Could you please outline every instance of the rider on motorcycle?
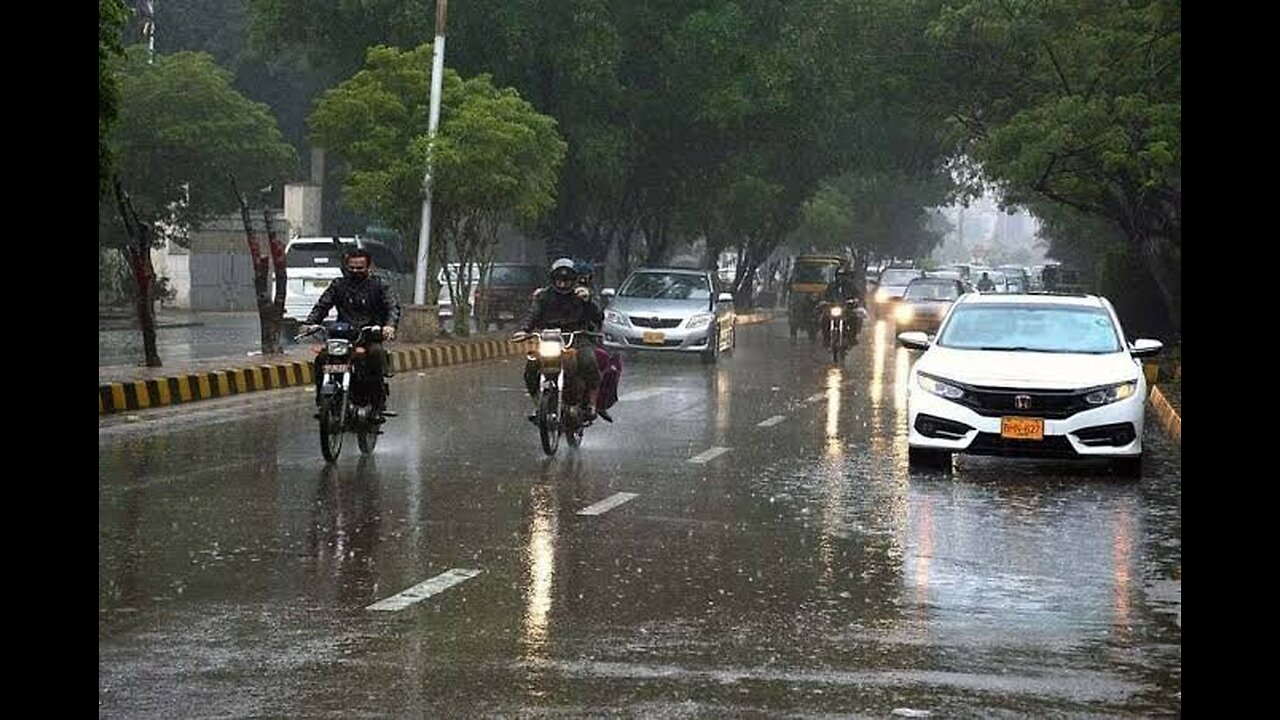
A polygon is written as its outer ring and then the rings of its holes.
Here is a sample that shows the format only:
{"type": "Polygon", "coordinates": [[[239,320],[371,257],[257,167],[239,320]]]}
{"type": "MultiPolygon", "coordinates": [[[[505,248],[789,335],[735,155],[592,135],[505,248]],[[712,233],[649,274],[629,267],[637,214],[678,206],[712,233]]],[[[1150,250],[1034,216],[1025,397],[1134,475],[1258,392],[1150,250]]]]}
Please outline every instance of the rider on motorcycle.
{"type": "MultiPolygon", "coordinates": [[[[824,346],[830,344],[830,324],[823,321],[822,315],[832,304],[838,304],[853,308],[862,306],[864,302],[864,288],[860,287],[850,269],[842,267],[837,271],[834,279],[823,294],[815,309],[816,319],[822,329],[824,346]]],[[[849,345],[857,344],[862,321],[861,313],[849,313],[848,318],[852,331],[849,335],[849,345]]]]}
{"type": "MultiPolygon", "coordinates": [[[[337,307],[338,321],[347,323],[357,329],[370,325],[382,325],[382,340],[393,340],[401,309],[394,289],[380,278],[372,276],[372,259],[368,250],[356,247],[347,254],[343,262],[343,276],[330,283],[305,320],[304,330],[314,332],[333,307],[337,307]]],[[[391,376],[390,359],[380,342],[370,342],[365,353],[356,355],[356,362],[364,364],[364,376],[370,383],[379,382],[383,387],[377,394],[372,422],[382,423],[389,389],[382,378],[391,376]]],[[[320,390],[324,373],[324,366],[328,359],[327,352],[322,349],[314,363],[315,402],[318,408],[321,404],[320,390]]]]}
{"type": "MultiPolygon", "coordinates": [[[[530,309],[520,324],[520,335],[547,328],[558,328],[565,332],[592,331],[602,323],[604,313],[592,299],[590,290],[577,284],[578,277],[573,260],[561,257],[550,266],[551,284],[535,293],[530,309]]],[[[573,347],[578,350],[575,365],[569,369],[569,376],[581,379],[584,384],[587,403],[585,420],[593,420],[597,415],[597,399],[601,377],[594,350],[596,345],[586,333],[574,336],[573,347]]],[[[524,370],[526,388],[536,404],[538,395],[540,368],[537,360],[528,360],[524,370]]],[[[531,415],[530,420],[536,422],[536,415],[531,415]]]]}

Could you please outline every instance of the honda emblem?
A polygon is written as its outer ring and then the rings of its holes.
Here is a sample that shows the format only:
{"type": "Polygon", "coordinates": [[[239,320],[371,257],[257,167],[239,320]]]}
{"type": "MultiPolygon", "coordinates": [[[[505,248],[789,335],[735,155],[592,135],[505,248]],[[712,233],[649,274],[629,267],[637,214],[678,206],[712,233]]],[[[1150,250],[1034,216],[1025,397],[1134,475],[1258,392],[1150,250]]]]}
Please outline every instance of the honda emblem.
{"type": "Polygon", "coordinates": [[[1014,405],[1016,409],[1023,410],[1031,409],[1031,396],[1023,394],[1014,395],[1014,405]]]}

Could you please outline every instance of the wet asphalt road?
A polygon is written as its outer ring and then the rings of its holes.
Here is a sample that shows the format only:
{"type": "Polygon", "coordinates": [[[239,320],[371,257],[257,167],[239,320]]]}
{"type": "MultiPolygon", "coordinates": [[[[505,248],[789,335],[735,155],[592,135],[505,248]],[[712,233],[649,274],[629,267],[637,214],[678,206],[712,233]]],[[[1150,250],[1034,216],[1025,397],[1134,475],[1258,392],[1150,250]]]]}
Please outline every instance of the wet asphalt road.
{"type": "Polygon", "coordinates": [[[320,455],[309,391],[285,390],[99,420],[99,713],[101,717],[387,717],[597,715],[678,717],[799,716],[1144,716],[1180,713],[1181,456],[1148,416],[1146,475],[1138,482],[1110,478],[1104,466],[962,457],[951,475],[907,471],[905,379],[912,355],[893,345],[892,328],[877,323],[840,369],[807,342],[789,343],[784,321],[739,329],[737,351],[712,368],[692,358],[647,356],[627,362],[615,423],[590,427],[583,448],[543,457],[514,359],[402,374],[393,381],[393,418],[373,455],[362,459],[351,436],[338,463],[327,467],[320,455]]]}

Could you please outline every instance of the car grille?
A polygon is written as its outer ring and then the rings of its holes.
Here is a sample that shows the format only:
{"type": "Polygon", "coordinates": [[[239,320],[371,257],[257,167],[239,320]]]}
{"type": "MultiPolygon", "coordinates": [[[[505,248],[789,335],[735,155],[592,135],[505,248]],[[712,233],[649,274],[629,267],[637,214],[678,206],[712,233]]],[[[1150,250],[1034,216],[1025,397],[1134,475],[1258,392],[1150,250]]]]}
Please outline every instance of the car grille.
{"type": "Polygon", "coordinates": [[[633,326],[642,327],[664,329],[669,329],[678,327],[684,320],[679,318],[673,319],[665,318],[629,316],[629,319],[633,326]]]}
{"type": "Polygon", "coordinates": [[[639,338],[631,338],[629,337],[625,339],[629,345],[640,347],[678,347],[682,345],[683,341],[681,340],[664,340],[660,345],[656,343],[647,343],[639,338]]]}
{"type": "Polygon", "coordinates": [[[1040,441],[1007,439],[996,433],[979,432],[973,441],[963,452],[978,455],[1060,458],[1072,458],[1079,457],[1065,436],[1046,436],[1040,441]]]}
{"type": "Polygon", "coordinates": [[[1088,391],[1074,390],[1043,390],[979,387],[953,383],[962,388],[966,394],[957,402],[972,409],[980,415],[994,417],[1009,415],[1055,419],[1063,419],[1092,407],[1083,400],[1088,391]]]}

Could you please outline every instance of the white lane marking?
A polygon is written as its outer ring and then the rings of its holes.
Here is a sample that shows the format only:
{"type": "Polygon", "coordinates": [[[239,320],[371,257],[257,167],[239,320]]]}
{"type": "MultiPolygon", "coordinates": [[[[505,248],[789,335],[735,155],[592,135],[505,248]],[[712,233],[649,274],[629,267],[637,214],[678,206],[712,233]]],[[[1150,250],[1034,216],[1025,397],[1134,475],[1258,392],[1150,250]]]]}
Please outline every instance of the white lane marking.
{"type": "Polygon", "coordinates": [[[826,397],[826,392],[817,393],[806,398],[805,402],[809,403],[818,402],[826,397]]]}
{"type": "Polygon", "coordinates": [[[688,462],[702,464],[707,462],[729,451],[728,447],[715,446],[696,456],[689,458],[688,462]]]}
{"type": "Polygon", "coordinates": [[[782,415],[775,415],[757,424],[757,427],[771,427],[780,423],[787,419],[782,415]]]}
{"type": "Polygon", "coordinates": [[[454,568],[407,589],[399,593],[368,606],[366,610],[385,611],[397,611],[444,591],[455,585],[481,574],[481,570],[476,569],[454,568]]]}
{"type": "Polygon", "coordinates": [[[612,509],[633,499],[639,495],[635,493],[620,492],[611,496],[577,512],[577,515],[586,516],[598,516],[612,509]]]}
{"type": "Polygon", "coordinates": [[[668,392],[668,388],[647,388],[649,389],[639,390],[618,396],[618,401],[630,401],[646,399],[652,397],[668,392]]]}

